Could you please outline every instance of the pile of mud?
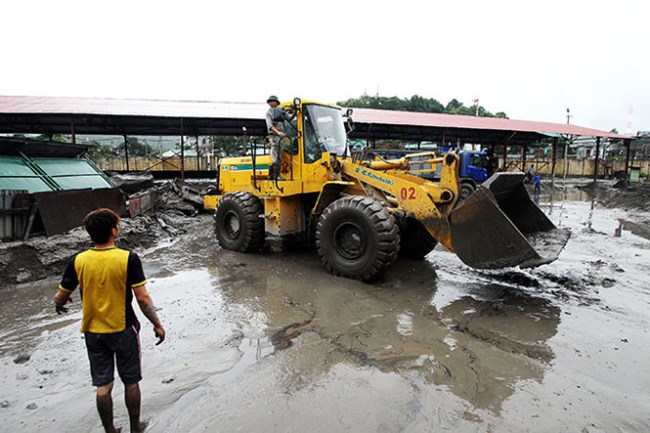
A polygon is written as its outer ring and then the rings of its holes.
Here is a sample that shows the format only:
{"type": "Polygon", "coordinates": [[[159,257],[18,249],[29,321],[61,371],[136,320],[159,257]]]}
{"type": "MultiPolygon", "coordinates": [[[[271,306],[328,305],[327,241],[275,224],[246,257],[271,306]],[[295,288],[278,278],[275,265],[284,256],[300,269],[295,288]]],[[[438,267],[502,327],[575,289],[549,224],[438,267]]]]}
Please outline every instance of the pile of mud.
{"type": "Polygon", "coordinates": [[[622,189],[619,193],[603,201],[603,205],[608,208],[613,208],[634,209],[644,211],[650,211],[650,184],[644,183],[630,186],[626,189],[622,189]]]}
{"type": "MultiPolygon", "coordinates": [[[[213,181],[196,182],[190,183],[177,180],[154,183],[150,175],[135,174],[120,176],[124,184],[120,186],[126,194],[130,192],[151,193],[155,200],[153,211],[131,218],[122,218],[120,225],[120,236],[116,243],[120,248],[133,249],[147,248],[161,241],[176,238],[185,233],[188,225],[193,221],[193,217],[203,210],[201,195],[215,186],[213,181]]],[[[32,238],[26,242],[17,242],[0,243],[0,270],[4,284],[13,284],[34,281],[62,273],[69,260],[77,253],[93,246],[88,235],[81,226],[64,234],[47,237],[43,236],[32,238]]]]}
{"type": "MultiPolygon", "coordinates": [[[[72,230],[65,234],[48,237],[36,237],[24,242],[16,242],[0,243],[0,273],[3,277],[3,284],[12,284],[29,282],[61,274],[69,261],[75,254],[93,246],[84,228],[80,227],[72,230]]],[[[165,209],[154,214],[122,219],[120,225],[120,234],[117,244],[120,248],[133,249],[147,248],[163,240],[177,237],[185,232],[185,229],[193,220],[178,209],[165,209]]]]}

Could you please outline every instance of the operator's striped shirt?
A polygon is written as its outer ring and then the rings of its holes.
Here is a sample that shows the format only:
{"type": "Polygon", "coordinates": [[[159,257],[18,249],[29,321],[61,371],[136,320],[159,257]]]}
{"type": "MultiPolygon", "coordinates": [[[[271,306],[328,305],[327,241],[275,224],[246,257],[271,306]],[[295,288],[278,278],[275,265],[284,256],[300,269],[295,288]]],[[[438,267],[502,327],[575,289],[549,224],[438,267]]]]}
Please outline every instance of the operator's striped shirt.
{"type": "Polygon", "coordinates": [[[81,332],[87,332],[104,334],[120,332],[128,327],[135,326],[139,329],[139,323],[132,306],[133,294],[133,288],[144,285],[146,281],[139,257],[133,252],[115,247],[101,249],[93,248],[75,255],[65,270],[59,289],[66,292],[72,292],[79,285],[82,302],[82,316],[81,332]]]}

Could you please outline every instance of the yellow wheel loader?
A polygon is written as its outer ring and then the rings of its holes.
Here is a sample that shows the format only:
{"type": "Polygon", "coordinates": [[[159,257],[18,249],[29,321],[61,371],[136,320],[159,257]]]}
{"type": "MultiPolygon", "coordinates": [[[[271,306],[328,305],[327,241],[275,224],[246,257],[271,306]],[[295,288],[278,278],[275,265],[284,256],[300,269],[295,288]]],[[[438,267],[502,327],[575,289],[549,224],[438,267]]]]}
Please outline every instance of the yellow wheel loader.
{"type": "Polygon", "coordinates": [[[280,105],[281,109],[296,112],[291,122],[285,122],[280,181],[269,177],[270,155],[260,155],[257,148],[250,148],[250,155],[223,159],[219,161],[218,194],[204,197],[204,207],[214,210],[216,238],[223,248],[241,252],[255,252],[262,249],[266,241],[292,238],[315,246],[324,265],[333,274],[368,281],[380,275],[399,255],[415,259],[422,259],[439,243],[454,253],[467,265],[476,268],[533,267],[554,261],[568,240],[569,232],[555,227],[530,198],[522,183],[523,173],[496,173],[463,201],[459,200],[461,187],[458,175],[458,156],[452,152],[440,157],[432,153],[411,154],[399,159],[364,161],[354,159],[349,153],[346,131],[352,127],[351,109],[344,114],[340,107],[297,99],[280,105]],[[440,167],[439,180],[434,182],[417,176],[411,165],[422,167],[423,160],[431,167],[440,167]]]}

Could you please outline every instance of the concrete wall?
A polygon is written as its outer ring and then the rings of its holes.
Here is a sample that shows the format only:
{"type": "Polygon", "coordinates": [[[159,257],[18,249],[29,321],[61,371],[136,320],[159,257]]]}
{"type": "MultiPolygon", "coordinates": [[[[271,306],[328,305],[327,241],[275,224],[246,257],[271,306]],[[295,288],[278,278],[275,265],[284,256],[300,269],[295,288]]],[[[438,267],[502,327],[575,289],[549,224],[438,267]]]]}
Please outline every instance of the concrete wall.
{"type": "MultiPolygon", "coordinates": [[[[579,160],[569,159],[567,167],[567,176],[576,177],[592,177],[594,173],[595,160],[579,160]]],[[[552,168],[552,160],[549,158],[535,158],[526,160],[526,172],[531,165],[542,175],[550,175],[552,168]]],[[[606,162],[601,159],[598,165],[598,176],[601,177],[606,174],[606,166],[611,173],[625,170],[625,160],[616,160],[618,161],[607,160],[606,162]]],[[[650,160],[642,160],[636,159],[630,162],[630,167],[640,167],[642,172],[650,173],[650,160]]],[[[564,177],[565,163],[564,159],[557,159],[555,171],[556,176],[564,177]]],[[[521,159],[510,159],[509,157],[508,162],[509,171],[521,170],[521,159]]]]}
{"type": "MultiPolygon", "coordinates": [[[[154,171],[169,170],[180,170],[180,157],[166,159],[161,162],[161,158],[143,157],[129,157],[129,171],[139,171],[150,170],[154,171]]],[[[127,170],[125,158],[120,157],[112,157],[110,158],[104,158],[94,159],[93,161],[101,170],[127,170]]],[[[197,170],[197,157],[186,157],[184,163],[184,170],[197,170]]],[[[207,170],[207,158],[201,158],[200,166],[202,170],[207,170]]],[[[214,166],[214,159],[212,163],[214,166]]]]}
{"type": "MultiPolygon", "coordinates": [[[[171,158],[161,162],[160,158],[130,157],[129,162],[129,170],[136,171],[151,170],[155,171],[164,170],[180,170],[180,158],[171,158]]],[[[579,160],[569,159],[567,170],[567,176],[576,177],[593,177],[595,160],[579,160]]],[[[126,170],[126,164],[124,159],[120,157],[98,159],[93,161],[101,170],[126,170]]],[[[526,171],[532,164],[537,172],[543,175],[550,175],[552,160],[548,158],[535,158],[526,160],[526,171]]],[[[599,160],[599,176],[605,176],[605,166],[611,167],[611,172],[621,171],[625,169],[625,160],[614,161],[610,160],[599,160]]],[[[630,166],[641,167],[641,172],[650,173],[650,160],[637,160],[630,161],[630,166]]],[[[187,157],[185,161],[185,170],[197,170],[197,157],[187,157]]],[[[508,158],[508,166],[510,171],[521,170],[521,159],[508,158]]],[[[556,176],[564,177],[564,159],[556,159],[556,176]]],[[[206,158],[201,158],[201,170],[208,170],[206,158]]],[[[212,159],[213,170],[215,163],[212,159]]],[[[499,165],[502,166],[502,158],[499,165]]]]}

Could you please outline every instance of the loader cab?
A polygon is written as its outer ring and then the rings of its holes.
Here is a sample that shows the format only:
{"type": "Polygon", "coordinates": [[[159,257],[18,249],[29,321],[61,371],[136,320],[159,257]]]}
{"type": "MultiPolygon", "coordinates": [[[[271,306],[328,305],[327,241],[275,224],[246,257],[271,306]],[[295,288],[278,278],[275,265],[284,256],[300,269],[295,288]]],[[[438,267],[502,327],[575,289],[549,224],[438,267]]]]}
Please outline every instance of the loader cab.
{"type": "Polygon", "coordinates": [[[342,113],[340,108],[311,103],[304,103],[302,106],[303,136],[304,149],[303,153],[304,163],[310,164],[320,160],[324,152],[341,156],[347,154],[347,137],[342,113]]]}

